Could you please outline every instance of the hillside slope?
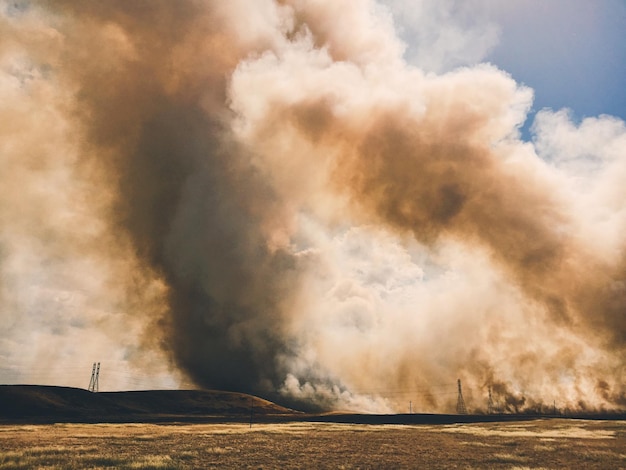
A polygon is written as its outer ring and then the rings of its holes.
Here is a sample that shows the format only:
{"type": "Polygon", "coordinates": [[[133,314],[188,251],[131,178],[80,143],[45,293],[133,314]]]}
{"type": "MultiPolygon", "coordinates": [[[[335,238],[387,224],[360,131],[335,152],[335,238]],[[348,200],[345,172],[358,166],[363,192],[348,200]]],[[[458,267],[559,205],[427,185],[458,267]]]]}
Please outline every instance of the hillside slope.
{"type": "Polygon", "coordinates": [[[245,421],[250,419],[251,412],[256,419],[275,417],[288,417],[299,413],[263,399],[240,393],[204,390],[165,390],[93,393],[83,389],[64,387],[29,385],[0,385],[0,422],[101,422],[218,420],[235,421],[245,421]]]}

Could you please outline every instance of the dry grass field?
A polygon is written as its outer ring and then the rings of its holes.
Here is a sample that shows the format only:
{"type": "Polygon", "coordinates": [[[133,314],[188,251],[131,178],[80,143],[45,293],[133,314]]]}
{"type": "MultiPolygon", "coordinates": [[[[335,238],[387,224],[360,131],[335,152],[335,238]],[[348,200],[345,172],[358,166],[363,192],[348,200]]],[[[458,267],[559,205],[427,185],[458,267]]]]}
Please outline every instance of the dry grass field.
{"type": "Polygon", "coordinates": [[[63,469],[96,469],[263,468],[503,468],[511,469],[568,468],[626,469],[626,421],[591,421],[554,419],[521,422],[450,425],[360,425],[317,423],[262,424],[245,425],[241,424],[92,424],[0,425],[0,469],[56,468],[63,469]]]}

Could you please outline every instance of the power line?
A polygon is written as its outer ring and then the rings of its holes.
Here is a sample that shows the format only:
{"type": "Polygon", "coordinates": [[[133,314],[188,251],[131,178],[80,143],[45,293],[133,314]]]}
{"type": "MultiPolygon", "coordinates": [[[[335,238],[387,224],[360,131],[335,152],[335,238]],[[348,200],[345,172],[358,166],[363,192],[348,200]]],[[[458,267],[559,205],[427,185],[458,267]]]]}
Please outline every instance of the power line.
{"type": "Polygon", "coordinates": [[[423,396],[452,394],[457,392],[452,390],[454,383],[447,383],[445,384],[435,384],[425,387],[401,389],[359,389],[347,388],[345,391],[353,394],[364,395],[389,396],[406,395],[416,395],[423,396]]]}

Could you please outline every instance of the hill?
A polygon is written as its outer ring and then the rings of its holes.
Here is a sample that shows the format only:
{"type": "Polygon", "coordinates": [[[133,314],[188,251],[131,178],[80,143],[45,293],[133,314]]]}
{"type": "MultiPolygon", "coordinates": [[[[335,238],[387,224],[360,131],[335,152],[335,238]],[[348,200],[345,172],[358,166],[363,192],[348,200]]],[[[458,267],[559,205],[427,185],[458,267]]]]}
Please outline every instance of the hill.
{"type": "Polygon", "coordinates": [[[569,413],[565,415],[502,414],[492,415],[404,414],[315,413],[307,414],[281,406],[266,400],[242,393],[208,390],[160,390],[93,393],[83,389],[65,387],[30,385],[0,385],[0,423],[53,423],[57,422],[96,423],[152,423],[183,422],[187,423],[232,422],[269,422],[299,421],[362,424],[440,424],[519,421],[552,418],[569,418],[603,420],[626,420],[626,412],[586,413],[569,413]]]}
{"type": "Polygon", "coordinates": [[[93,393],[83,389],[65,387],[30,385],[0,385],[0,422],[25,422],[34,423],[57,422],[127,422],[218,421],[249,421],[251,412],[254,420],[284,420],[300,413],[260,398],[240,393],[208,390],[161,390],[93,393]]]}

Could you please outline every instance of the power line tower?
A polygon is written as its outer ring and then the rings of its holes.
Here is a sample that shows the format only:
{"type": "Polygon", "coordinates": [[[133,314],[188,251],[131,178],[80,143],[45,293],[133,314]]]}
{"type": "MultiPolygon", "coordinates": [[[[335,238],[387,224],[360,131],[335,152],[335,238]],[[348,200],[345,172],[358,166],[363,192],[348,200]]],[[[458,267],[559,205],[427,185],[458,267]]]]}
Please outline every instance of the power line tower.
{"type": "Polygon", "coordinates": [[[98,392],[99,388],[99,378],[100,362],[96,363],[94,362],[93,364],[91,377],[88,389],[88,391],[93,392],[98,392]]]}
{"type": "Polygon", "coordinates": [[[91,376],[88,388],[88,391],[92,391],[95,379],[96,363],[94,362],[93,364],[91,376]]]}
{"type": "Polygon", "coordinates": [[[465,403],[462,394],[462,390],[461,381],[459,378],[457,382],[458,386],[458,393],[457,404],[456,408],[457,414],[463,415],[467,414],[467,411],[465,403]]]}
{"type": "Polygon", "coordinates": [[[492,396],[492,391],[491,386],[489,386],[488,391],[488,414],[492,414],[496,411],[495,410],[494,404],[492,396]]]}
{"type": "Polygon", "coordinates": [[[94,385],[93,390],[94,392],[98,392],[99,390],[99,376],[100,366],[100,362],[98,362],[96,372],[94,385]]]}

